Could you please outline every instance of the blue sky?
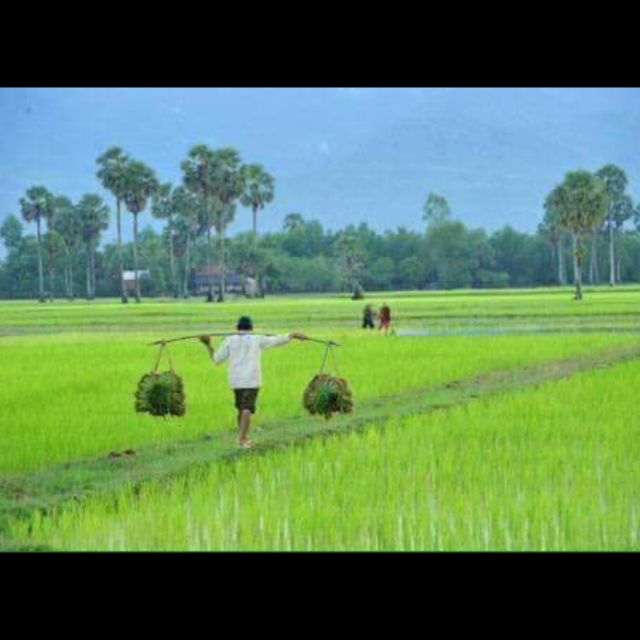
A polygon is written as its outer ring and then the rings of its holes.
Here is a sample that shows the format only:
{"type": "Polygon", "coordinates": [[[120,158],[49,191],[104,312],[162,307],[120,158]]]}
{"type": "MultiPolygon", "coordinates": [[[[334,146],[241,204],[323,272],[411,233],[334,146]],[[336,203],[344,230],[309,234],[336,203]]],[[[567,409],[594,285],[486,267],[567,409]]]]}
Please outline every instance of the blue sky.
{"type": "MultiPolygon", "coordinates": [[[[113,200],[97,182],[95,158],[114,144],[153,167],[162,181],[181,182],[180,165],[192,145],[235,146],[246,163],[261,163],[276,179],[276,200],[261,214],[259,230],[279,230],[285,215],[296,211],[331,228],[366,221],[379,232],[401,226],[422,230],[421,209],[429,191],[440,193],[450,201],[455,216],[468,224],[493,230],[507,224],[524,231],[533,231],[541,218],[543,198],[568,170],[579,168],[594,170],[611,161],[628,171],[631,195],[640,194],[640,91],[636,89],[427,89],[301,88],[279,89],[4,88],[0,90],[0,221],[11,212],[19,215],[19,199],[30,186],[42,184],[54,192],[78,199],[85,193],[99,193],[113,207],[113,200]]],[[[241,207],[230,234],[250,228],[250,213],[241,207]]],[[[152,220],[148,212],[143,214],[142,225],[152,220]]],[[[125,238],[132,233],[128,223],[125,238]]]]}

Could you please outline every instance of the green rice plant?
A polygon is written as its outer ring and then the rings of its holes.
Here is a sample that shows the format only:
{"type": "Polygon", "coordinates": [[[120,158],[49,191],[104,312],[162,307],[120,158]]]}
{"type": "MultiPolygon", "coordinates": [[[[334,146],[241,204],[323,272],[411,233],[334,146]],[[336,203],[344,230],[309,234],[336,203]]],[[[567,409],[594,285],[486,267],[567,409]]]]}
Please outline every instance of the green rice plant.
{"type": "Polygon", "coordinates": [[[30,521],[15,524],[10,534],[18,540],[49,544],[60,550],[167,550],[450,551],[639,551],[640,543],[640,424],[637,419],[635,391],[640,384],[640,362],[635,361],[605,369],[577,374],[571,378],[421,416],[394,418],[360,433],[350,432],[261,456],[247,456],[232,464],[219,464],[196,470],[171,483],[154,483],[121,492],[114,498],[96,497],[61,507],[50,518],[38,514],[30,521]]]}
{"type": "MultiPolygon", "coordinates": [[[[578,306],[570,298],[570,289],[483,291],[367,293],[367,303],[376,304],[389,297],[397,329],[414,326],[450,332],[479,329],[481,336],[461,335],[384,340],[359,330],[361,305],[341,296],[272,297],[265,300],[236,300],[217,307],[213,318],[210,306],[199,302],[154,301],[132,306],[112,301],[39,304],[20,302],[0,302],[0,441],[0,474],[19,473],[121,450],[180,439],[198,439],[210,433],[235,429],[235,410],[225,371],[212,366],[198,343],[181,343],[173,352],[189,396],[189,413],[177,421],[162,423],[162,430],[150,414],[127,411],[131,390],[148,364],[150,340],[232,327],[240,314],[249,313],[261,330],[276,333],[298,328],[342,343],[341,366],[362,407],[380,397],[428,389],[452,381],[493,371],[515,369],[635,342],[635,335],[613,334],[615,330],[628,331],[639,328],[638,287],[597,288],[578,306]],[[518,335],[481,335],[515,327],[548,331],[599,330],[600,334],[518,335]]],[[[267,424],[307,413],[299,398],[313,374],[314,347],[306,343],[266,352],[263,362],[264,387],[258,405],[258,422],[267,424]]]]}
{"type": "MultiPolygon", "coordinates": [[[[343,294],[274,296],[265,300],[231,299],[211,314],[211,307],[199,300],[177,302],[173,300],[149,300],[140,305],[122,305],[116,300],[60,302],[44,306],[30,302],[16,301],[0,303],[0,335],[86,330],[107,331],[120,328],[124,331],[155,329],[167,331],[194,329],[225,330],[233,326],[239,316],[247,313],[257,319],[264,330],[272,331],[275,327],[354,328],[360,325],[363,302],[351,300],[343,294]]],[[[378,306],[385,300],[390,301],[394,318],[393,325],[398,328],[439,325],[446,328],[454,324],[483,324],[490,328],[496,325],[510,326],[522,324],[540,326],[548,330],[576,330],[586,326],[609,331],[614,323],[623,322],[627,328],[638,327],[638,310],[639,289],[637,285],[616,287],[589,287],[585,289],[586,298],[578,305],[572,300],[571,287],[540,288],[536,289],[367,293],[366,303],[378,306]]]]}
{"type": "MultiPolygon", "coordinates": [[[[198,440],[212,433],[233,432],[237,429],[233,393],[229,387],[226,368],[213,365],[198,341],[188,341],[172,348],[173,359],[188,392],[190,409],[180,420],[161,422],[147,413],[133,412],[129,400],[142,371],[148,370],[151,353],[147,343],[159,337],[181,336],[182,328],[158,335],[155,331],[138,332],[115,326],[109,333],[88,331],[0,338],[0,408],[0,475],[23,473],[72,461],[179,440],[198,440]]],[[[399,338],[391,340],[354,331],[327,331],[322,335],[341,343],[340,366],[361,407],[386,396],[423,391],[457,380],[499,370],[512,370],[636,343],[637,337],[621,335],[598,335],[399,338]]],[[[274,422],[307,415],[300,396],[317,370],[318,346],[297,341],[285,347],[266,351],[263,357],[263,387],[258,401],[257,424],[267,427],[274,422]]],[[[280,325],[273,332],[285,332],[288,327],[280,325]]]]}

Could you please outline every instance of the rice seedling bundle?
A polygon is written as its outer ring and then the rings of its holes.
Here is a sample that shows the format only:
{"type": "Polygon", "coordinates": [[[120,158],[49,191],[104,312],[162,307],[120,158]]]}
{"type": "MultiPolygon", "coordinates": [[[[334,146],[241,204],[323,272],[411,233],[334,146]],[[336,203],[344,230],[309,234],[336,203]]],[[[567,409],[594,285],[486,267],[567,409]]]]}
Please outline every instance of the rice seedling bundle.
{"type": "Polygon", "coordinates": [[[154,416],[165,416],[169,414],[182,417],[186,411],[186,401],[182,379],[172,371],[146,373],[140,380],[135,395],[135,408],[137,412],[147,412],[154,416]]]}
{"type": "Polygon", "coordinates": [[[328,421],[334,413],[351,413],[353,409],[353,396],[346,380],[339,376],[335,356],[331,344],[327,344],[320,371],[307,386],[303,395],[303,405],[308,412],[313,415],[323,415],[328,421]],[[323,371],[330,354],[335,375],[331,375],[323,371]]]}
{"type": "Polygon", "coordinates": [[[353,410],[353,398],[347,382],[344,378],[331,376],[327,374],[320,373],[315,376],[305,390],[303,398],[303,403],[306,409],[313,415],[319,414],[324,416],[327,420],[331,418],[334,413],[351,413],[353,410]]]}
{"type": "Polygon", "coordinates": [[[186,412],[186,400],[182,378],[174,372],[170,357],[168,353],[170,371],[158,372],[158,367],[166,345],[162,344],[160,348],[154,370],[150,373],[143,375],[139,381],[135,395],[135,410],[140,413],[147,412],[154,416],[164,416],[168,415],[183,416],[186,412]]]}

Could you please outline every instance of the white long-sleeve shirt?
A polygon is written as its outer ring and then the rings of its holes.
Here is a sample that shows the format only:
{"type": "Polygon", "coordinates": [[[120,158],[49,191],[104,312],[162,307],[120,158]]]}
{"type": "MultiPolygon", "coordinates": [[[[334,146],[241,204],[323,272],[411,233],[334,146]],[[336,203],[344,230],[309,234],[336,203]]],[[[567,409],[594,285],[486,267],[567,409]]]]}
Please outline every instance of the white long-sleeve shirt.
{"type": "Polygon", "coordinates": [[[224,339],[220,347],[214,354],[213,359],[216,364],[220,364],[229,359],[229,379],[230,385],[233,389],[258,388],[262,385],[261,362],[261,353],[263,349],[280,346],[291,342],[289,336],[275,336],[271,337],[248,334],[233,335],[224,339]]]}

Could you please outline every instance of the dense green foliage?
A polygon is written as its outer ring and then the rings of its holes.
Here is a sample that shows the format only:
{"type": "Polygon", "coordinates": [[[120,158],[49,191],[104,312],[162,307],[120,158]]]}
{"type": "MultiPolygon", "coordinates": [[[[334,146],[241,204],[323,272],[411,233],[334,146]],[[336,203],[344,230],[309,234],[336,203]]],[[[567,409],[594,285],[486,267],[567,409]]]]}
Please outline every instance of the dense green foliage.
{"type": "MultiPolygon", "coordinates": [[[[318,220],[310,220],[291,230],[261,235],[254,244],[251,232],[240,234],[226,240],[229,268],[250,277],[258,262],[265,277],[267,291],[272,293],[349,291],[349,274],[344,267],[344,237],[348,236],[357,250],[360,263],[357,276],[365,291],[470,288],[479,289],[554,285],[559,282],[556,250],[543,232],[532,234],[519,232],[507,226],[491,235],[480,229],[469,229],[460,221],[447,222],[430,229],[424,234],[404,229],[378,234],[365,224],[336,232],[325,230],[318,220]]],[[[0,266],[0,297],[12,299],[33,298],[38,286],[37,239],[25,233],[16,217],[8,217],[0,230],[8,254],[0,266]]],[[[151,277],[140,281],[142,294],[149,297],[174,295],[168,236],[146,227],[138,235],[139,268],[150,269],[151,277]]],[[[118,297],[121,292],[116,244],[107,244],[95,253],[96,297],[118,297]]],[[[182,250],[175,257],[175,273],[179,273],[184,286],[193,294],[195,265],[207,264],[207,236],[197,236],[188,256],[180,229],[193,234],[189,227],[180,227],[173,241],[182,250]]],[[[629,230],[618,233],[616,247],[621,281],[640,282],[640,233],[629,230]]],[[[73,264],[73,284],[76,294],[85,290],[84,274],[87,247],[82,247],[69,258],[73,264]]],[[[603,236],[597,236],[599,273],[607,273],[607,239],[603,236]]],[[[573,280],[573,261],[568,237],[564,239],[565,272],[573,280]]],[[[125,242],[123,249],[125,266],[133,263],[133,245],[125,242]]],[[[585,245],[585,264],[590,261],[592,243],[585,245]]],[[[57,291],[64,291],[63,273],[58,273],[57,291]]],[[[49,257],[43,252],[45,268],[49,257]]]]}

